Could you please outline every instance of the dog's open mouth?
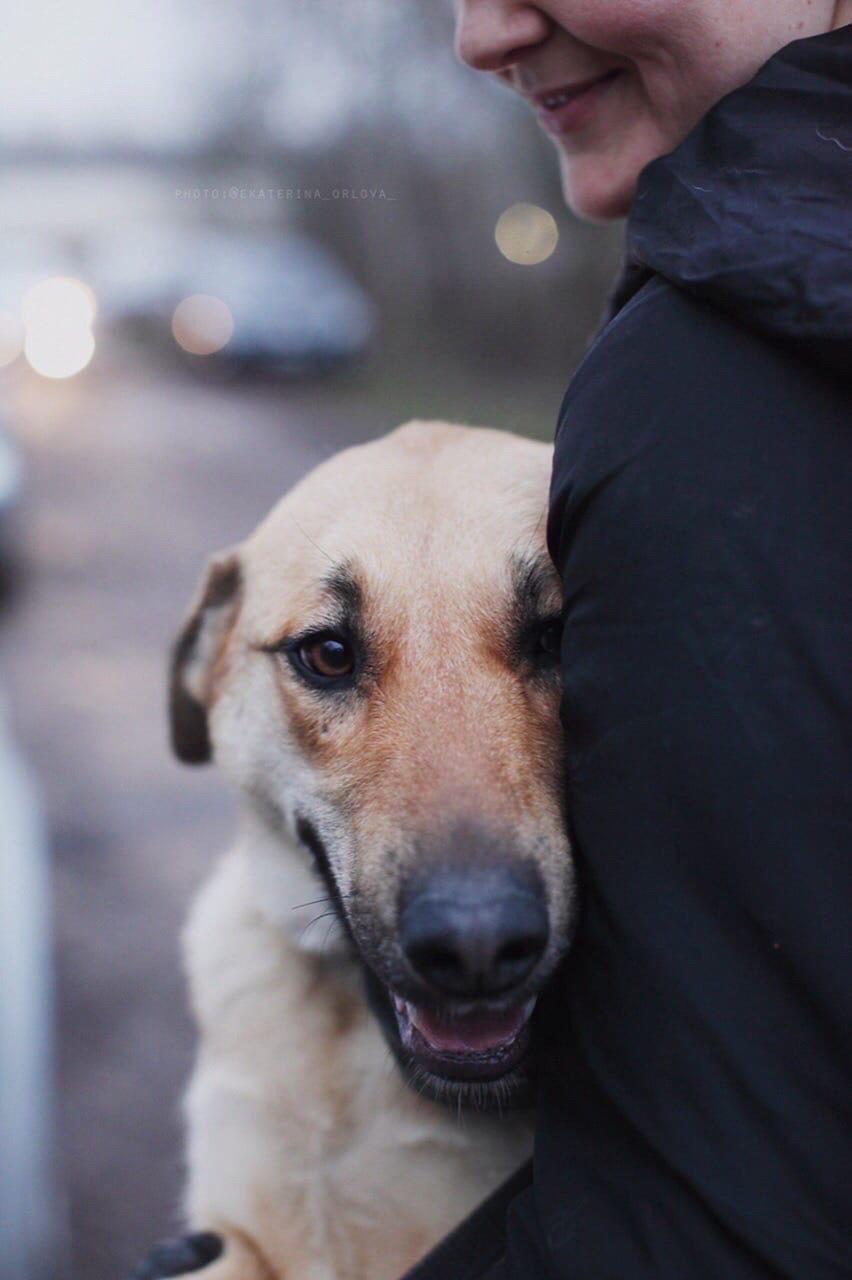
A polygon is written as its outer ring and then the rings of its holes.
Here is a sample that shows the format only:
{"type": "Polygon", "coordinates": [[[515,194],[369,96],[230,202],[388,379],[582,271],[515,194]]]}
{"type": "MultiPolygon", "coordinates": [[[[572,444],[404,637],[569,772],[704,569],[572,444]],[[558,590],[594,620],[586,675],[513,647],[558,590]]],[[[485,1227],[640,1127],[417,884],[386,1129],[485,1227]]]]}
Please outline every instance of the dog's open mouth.
{"type": "Polygon", "coordinates": [[[455,1009],[448,1005],[445,1009],[409,1000],[382,981],[371,968],[364,966],[367,1000],[403,1073],[421,1095],[439,1101],[450,1101],[479,1110],[507,1110],[530,1106],[535,1062],[533,1016],[538,1003],[535,995],[513,1002],[470,1002],[455,1009]]]}
{"type": "Polygon", "coordinates": [[[521,1004],[497,1011],[478,1010],[460,1015],[436,1013],[393,994],[393,1003],[402,1044],[416,1066],[433,1077],[449,1081],[483,1083],[498,1081],[516,1071],[526,1056],[530,1045],[530,1023],[536,1000],[532,998],[521,1004]]]}

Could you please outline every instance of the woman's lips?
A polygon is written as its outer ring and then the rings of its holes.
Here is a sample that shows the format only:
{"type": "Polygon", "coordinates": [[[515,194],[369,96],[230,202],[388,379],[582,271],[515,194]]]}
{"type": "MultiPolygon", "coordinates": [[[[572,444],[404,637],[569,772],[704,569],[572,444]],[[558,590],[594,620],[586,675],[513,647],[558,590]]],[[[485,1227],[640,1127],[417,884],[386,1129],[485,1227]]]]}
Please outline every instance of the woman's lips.
{"type": "Polygon", "coordinates": [[[578,84],[559,87],[533,96],[539,122],[545,130],[554,135],[571,133],[585,126],[591,119],[600,99],[622,72],[621,68],[615,68],[598,77],[578,84]]]}

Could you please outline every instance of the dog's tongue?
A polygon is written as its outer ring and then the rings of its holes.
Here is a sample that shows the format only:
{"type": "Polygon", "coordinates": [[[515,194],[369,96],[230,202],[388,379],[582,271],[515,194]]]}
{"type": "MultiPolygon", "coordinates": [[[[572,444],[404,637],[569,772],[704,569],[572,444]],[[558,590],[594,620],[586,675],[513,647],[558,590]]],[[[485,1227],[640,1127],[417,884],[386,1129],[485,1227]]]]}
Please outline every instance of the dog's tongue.
{"type": "Polygon", "coordinates": [[[529,1018],[532,1006],[531,1002],[500,1014],[478,1014],[449,1023],[441,1021],[433,1014],[409,1004],[407,1009],[411,1022],[434,1050],[446,1053],[485,1052],[498,1048],[512,1040],[529,1018]]]}

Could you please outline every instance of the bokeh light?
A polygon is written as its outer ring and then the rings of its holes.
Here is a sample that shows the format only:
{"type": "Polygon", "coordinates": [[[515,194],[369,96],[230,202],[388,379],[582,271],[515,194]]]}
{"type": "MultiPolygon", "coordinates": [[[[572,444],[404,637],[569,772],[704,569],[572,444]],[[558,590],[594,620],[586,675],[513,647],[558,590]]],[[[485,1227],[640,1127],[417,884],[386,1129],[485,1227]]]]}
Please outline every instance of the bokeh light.
{"type": "Polygon", "coordinates": [[[518,203],[511,206],[502,213],[495,226],[495,239],[500,252],[510,261],[519,265],[536,265],[548,259],[553,253],[558,243],[559,233],[555,218],[546,210],[531,203],[518,203]]]}
{"type": "Polygon", "coordinates": [[[54,379],[66,379],[81,371],[91,360],[96,345],[91,327],[96,313],[95,297],[91,289],[83,282],[70,277],[53,277],[35,284],[25,295],[22,306],[24,334],[24,354],[31,367],[42,376],[54,379]]]}
{"type": "Polygon", "coordinates": [[[16,359],[23,349],[24,331],[23,326],[19,318],[9,311],[0,311],[0,368],[8,366],[16,359]]]}
{"type": "Polygon", "coordinates": [[[22,308],[23,323],[27,329],[46,326],[71,329],[91,327],[97,310],[93,291],[81,281],[70,277],[54,277],[40,282],[32,287],[25,296],[22,308]]]}
{"type": "Polygon", "coordinates": [[[80,325],[68,327],[60,325],[38,324],[26,328],[24,351],[27,361],[36,372],[51,379],[66,379],[81,371],[91,360],[95,347],[94,337],[89,327],[80,325]]]}
{"type": "Polygon", "coordinates": [[[226,346],[234,333],[234,321],[230,310],[224,301],[208,294],[196,294],[183,299],[176,307],[172,321],[172,330],[175,340],[182,349],[191,354],[204,356],[213,354],[226,346]]]}

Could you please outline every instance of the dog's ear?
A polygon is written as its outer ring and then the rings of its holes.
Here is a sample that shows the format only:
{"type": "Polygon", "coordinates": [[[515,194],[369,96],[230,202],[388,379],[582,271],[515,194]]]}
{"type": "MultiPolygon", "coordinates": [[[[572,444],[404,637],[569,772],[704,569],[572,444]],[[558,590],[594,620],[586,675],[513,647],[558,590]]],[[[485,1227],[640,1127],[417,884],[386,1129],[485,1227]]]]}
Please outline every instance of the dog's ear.
{"type": "Polygon", "coordinates": [[[211,701],[214,669],[238,613],[242,586],[242,576],[239,556],[230,549],[211,558],[187,618],[174,644],[171,657],[169,687],[169,714],[172,746],[180,761],[193,764],[206,763],[212,757],[208,725],[208,713],[211,701]]]}

